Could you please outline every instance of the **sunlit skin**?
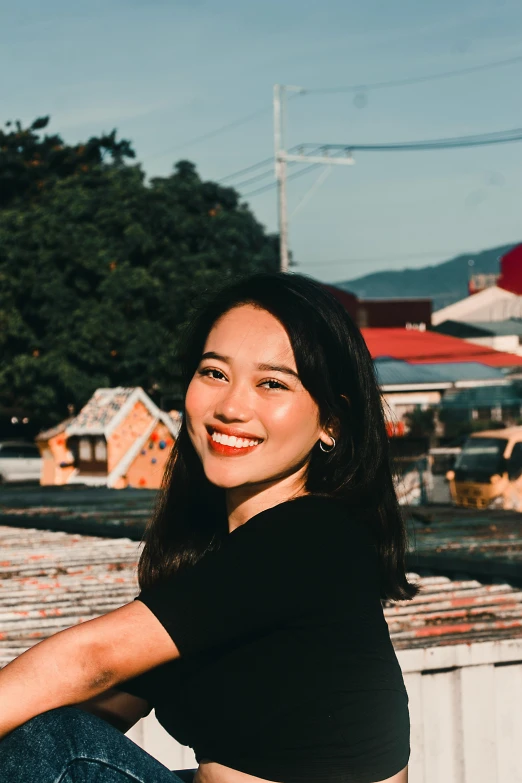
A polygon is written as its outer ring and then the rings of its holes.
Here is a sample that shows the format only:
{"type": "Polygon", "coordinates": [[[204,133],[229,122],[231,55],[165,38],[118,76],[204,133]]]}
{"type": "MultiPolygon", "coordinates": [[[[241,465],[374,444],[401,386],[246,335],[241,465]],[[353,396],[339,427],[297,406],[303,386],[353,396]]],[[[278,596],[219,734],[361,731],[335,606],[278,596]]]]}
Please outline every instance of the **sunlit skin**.
{"type": "Polygon", "coordinates": [[[225,489],[230,531],[244,523],[255,514],[300,494],[304,494],[304,473],[312,448],[321,438],[328,449],[332,444],[330,434],[320,426],[318,406],[297,377],[285,373],[256,369],[259,364],[285,365],[298,374],[290,341],[282,324],[267,311],[244,304],[228,312],[213,326],[204,347],[203,354],[211,351],[230,358],[230,363],[212,358],[201,361],[187,391],[185,402],[185,413],[188,432],[210,482],[225,489]],[[249,454],[236,458],[218,454],[209,447],[206,425],[237,427],[264,440],[249,454]]]}
{"type": "MultiPolygon", "coordinates": [[[[230,360],[207,358],[201,361],[187,391],[185,402],[185,415],[188,432],[209,481],[226,490],[226,504],[230,531],[245,523],[257,513],[289,499],[306,493],[304,486],[306,467],[312,449],[321,439],[328,449],[332,444],[332,435],[337,439],[339,434],[334,425],[330,428],[321,428],[318,406],[296,376],[278,371],[258,370],[259,364],[284,365],[298,374],[289,337],[281,323],[268,312],[250,305],[242,305],[226,313],[212,328],[205,343],[203,354],[211,351],[230,360]],[[264,440],[245,456],[225,456],[214,451],[209,444],[207,426],[212,424],[238,428],[264,440]]],[[[229,768],[207,759],[202,759],[193,783],[268,783],[258,778],[229,768]]],[[[406,768],[383,783],[408,783],[406,768]]]]}

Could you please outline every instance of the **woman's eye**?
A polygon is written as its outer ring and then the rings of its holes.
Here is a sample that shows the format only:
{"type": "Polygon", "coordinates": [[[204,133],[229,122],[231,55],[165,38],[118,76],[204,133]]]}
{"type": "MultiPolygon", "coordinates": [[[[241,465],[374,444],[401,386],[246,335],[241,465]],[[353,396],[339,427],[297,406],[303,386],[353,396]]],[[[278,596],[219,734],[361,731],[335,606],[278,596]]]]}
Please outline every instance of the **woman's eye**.
{"type": "Polygon", "coordinates": [[[207,376],[211,373],[217,373],[222,375],[223,374],[219,371],[214,369],[208,368],[199,371],[199,375],[206,376],[207,376]]]}
{"type": "MultiPolygon", "coordinates": [[[[222,372],[216,369],[211,368],[208,368],[198,371],[199,375],[204,376],[210,376],[211,373],[216,373],[219,375],[223,376],[222,372]]],[[[275,387],[272,387],[273,389],[278,388],[285,390],[288,388],[286,387],[278,381],[274,379],[267,379],[269,380],[263,381],[261,385],[270,384],[275,384],[275,387]]]]}

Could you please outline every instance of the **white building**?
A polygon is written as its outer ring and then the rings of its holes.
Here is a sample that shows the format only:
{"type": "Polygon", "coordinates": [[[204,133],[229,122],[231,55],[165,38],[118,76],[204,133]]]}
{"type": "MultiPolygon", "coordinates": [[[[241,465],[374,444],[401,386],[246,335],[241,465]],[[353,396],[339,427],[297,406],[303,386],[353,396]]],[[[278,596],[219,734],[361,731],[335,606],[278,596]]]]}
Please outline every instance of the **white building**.
{"type": "Polygon", "coordinates": [[[512,318],[522,318],[522,297],[516,294],[497,286],[492,286],[432,313],[432,325],[437,326],[445,321],[463,321],[467,322],[480,321],[502,321],[512,318]]]}

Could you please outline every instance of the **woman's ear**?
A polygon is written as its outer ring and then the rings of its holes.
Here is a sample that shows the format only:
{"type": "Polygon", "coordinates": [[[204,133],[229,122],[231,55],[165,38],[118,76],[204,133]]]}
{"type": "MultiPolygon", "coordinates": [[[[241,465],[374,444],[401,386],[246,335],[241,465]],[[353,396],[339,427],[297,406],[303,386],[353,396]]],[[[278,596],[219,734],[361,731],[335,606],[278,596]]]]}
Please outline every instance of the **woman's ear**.
{"type": "MultiPolygon", "coordinates": [[[[329,437],[333,437],[337,440],[340,435],[340,423],[339,418],[335,417],[328,420],[323,430],[324,434],[329,437]]],[[[351,404],[349,399],[346,395],[342,394],[340,396],[344,399],[351,409],[351,404]]]]}
{"type": "Polygon", "coordinates": [[[325,426],[323,430],[324,434],[331,438],[332,437],[337,440],[340,435],[340,424],[339,419],[335,418],[329,420],[325,426]]]}

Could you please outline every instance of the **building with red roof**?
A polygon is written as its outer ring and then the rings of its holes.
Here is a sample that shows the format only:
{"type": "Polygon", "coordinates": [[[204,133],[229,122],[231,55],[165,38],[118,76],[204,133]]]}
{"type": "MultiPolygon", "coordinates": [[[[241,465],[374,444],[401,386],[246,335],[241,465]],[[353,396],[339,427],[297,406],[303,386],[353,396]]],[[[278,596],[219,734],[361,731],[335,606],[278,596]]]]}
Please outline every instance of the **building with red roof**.
{"type": "Polygon", "coordinates": [[[388,357],[405,361],[412,364],[446,363],[453,362],[476,362],[493,367],[513,367],[522,366],[522,356],[495,350],[485,346],[473,344],[461,339],[429,331],[401,328],[367,328],[361,330],[373,358],[388,357]]]}
{"type": "Polygon", "coordinates": [[[522,356],[495,350],[486,346],[473,344],[461,339],[425,330],[392,328],[388,329],[369,328],[361,330],[375,364],[378,378],[387,407],[390,425],[394,427],[415,409],[439,408],[449,393],[461,396],[454,400],[455,406],[462,399],[462,411],[457,412],[459,417],[468,420],[479,417],[500,420],[522,416],[522,398],[512,382],[502,370],[510,369],[515,371],[522,366],[522,356]],[[465,396],[464,392],[477,389],[483,391],[481,406],[476,405],[465,396]]]}

